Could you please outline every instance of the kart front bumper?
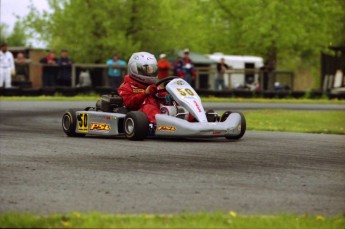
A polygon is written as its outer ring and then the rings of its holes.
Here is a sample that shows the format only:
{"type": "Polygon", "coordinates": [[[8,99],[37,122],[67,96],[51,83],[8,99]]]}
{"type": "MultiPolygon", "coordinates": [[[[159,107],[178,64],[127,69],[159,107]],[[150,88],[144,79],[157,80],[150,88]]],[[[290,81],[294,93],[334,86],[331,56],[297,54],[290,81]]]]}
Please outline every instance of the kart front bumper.
{"type": "Polygon", "coordinates": [[[240,114],[236,113],[231,113],[228,117],[224,122],[190,122],[183,119],[178,118],[162,114],[158,114],[155,116],[157,125],[156,129],[155,136],[163,136],[194,137],[213,137],[232,136],[236,136],[240,134],[241,130],[241,118],[240,114]]]}

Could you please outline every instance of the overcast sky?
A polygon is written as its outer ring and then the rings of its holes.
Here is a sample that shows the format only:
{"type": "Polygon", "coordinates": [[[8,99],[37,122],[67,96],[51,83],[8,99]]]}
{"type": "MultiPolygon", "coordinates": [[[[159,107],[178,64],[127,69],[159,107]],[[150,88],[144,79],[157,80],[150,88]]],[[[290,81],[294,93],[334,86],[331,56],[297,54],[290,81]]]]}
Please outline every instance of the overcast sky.
{"type": "MultiPolygon", "coordinates": [[[[49,11],[49,8],[47,0],[0,0],[0,23],[3,23],[8,25],[9,27],[7,31],[8,32],[12,32],[12,30],[16,21],[16,16],[24,17],[28,14],[29,10],[28,6],[29,6],[31,2],[32,2],[35,7],[40,11],[44,10],[49,11]]],[[[41,47],[44,45],[34,41],[29,41],[32,42],[35,47],[41,47]]]]}

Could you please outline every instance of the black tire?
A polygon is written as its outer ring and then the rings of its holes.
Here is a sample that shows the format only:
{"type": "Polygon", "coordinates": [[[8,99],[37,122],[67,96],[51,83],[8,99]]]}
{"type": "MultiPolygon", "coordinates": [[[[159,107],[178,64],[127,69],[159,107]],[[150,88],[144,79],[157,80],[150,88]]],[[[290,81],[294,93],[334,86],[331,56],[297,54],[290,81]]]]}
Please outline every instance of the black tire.
{"type": "Polygon", "coordinates": [[[143,140],[147,137],[149,130],[149,121],[145,113],[137,111],[131,111],[126,115],[124,123],[124,129],[125,135],[129,140],[133,140],[137,141],[139,140],[143,140]]]}
{"type": "MultiPolygon", "coordinates": [[[[235,136],[226,136],[227,139],[234,139],[236,140],[242,138],[244,136],[246,129],[246,120],[243,114],[244,113],[239,112],[235,112],[239,114],[240,114],[241,118],[241,127],[240,127],[241,129],[240,134],[235,136]]],[[[230,114],[234,112],[228,111],[224,112],[224,113],[221,118],[221,122],[225,121],[230,114]]]]}
{"type": "Polygon", "coordinates": [[[216,122],[218,118],[218,115],[213,114],[216,113],[213,109],[209,109],[211,110],[208,110],[205,112],[207,119],[208,122],[216,122]]]}
{"type": "Polygon", "coordinates": [[[65,112],[62,118],[62,128],[66,135],[72,137],[82,137],[86,135],[84,134],[76,133],[75,130],[76,130],[77,120],[76,115],[76,111],[75,111],[71,109],[65,112]]]}
{"type": "Polygon", "coordinates": [[[221,117],[220,120],[220,122],[224,122],[227,118],[232,112],[230,111],[225,111],[221,117]]]}

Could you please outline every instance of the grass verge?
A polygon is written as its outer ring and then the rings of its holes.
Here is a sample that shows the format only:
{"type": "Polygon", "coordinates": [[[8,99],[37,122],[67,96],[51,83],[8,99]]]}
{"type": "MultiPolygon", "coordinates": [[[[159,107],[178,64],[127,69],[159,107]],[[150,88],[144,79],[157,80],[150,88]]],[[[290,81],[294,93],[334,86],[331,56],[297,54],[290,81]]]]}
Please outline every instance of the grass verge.
{"type": "Polygon", "coordinates": [[[345,111],[305,111],[283,110],[254,110],[252,111],[247,111],[243,112],[245,116],[247,123],[247,130],[273,131],[294,132],[312,133],[335,134],[345,134],[345,111]]]}
{"type": "MultiPolygon", "coordinates": [[[[295,132],[312,133],[335,134],[345,134],[345,111],[306,111],[284,110],[253,110],[243,112],[247,121],[247,130],[272,131],[295,132]]],[[[10,101],[25,100],[32,101],[36,100],[49,101],[56,101],[60,100],[71,101],[77,101],[90,100],[95,101],[100,97],[95,95],[96,96],[82,96],[68,97],[56,96],[58,97],[50,96],[28,97],[0,97],[0,100],[4,99],[10,101]]],[[[318,103],[331,102],[328,100],[319,100],[303,99],[299,100],[293,99],[247,99],[229,99],[230,102],[271,102],[312,103],[310,102],[318,103]]],[[[222,101],[217,98],[212,98],[216,101],[202,99],[204,101],[213,102],[222,101]]],[[[331,103],[345,102],[343,101],[332,100],[331,103]]]]}
{"type": "MultiPolygon", "coordinates": [[[[219,102],[242,103],[250,102],[253,103],[290,103],[313,104],[345,104],[345,100],[341,100],[333,99],[332,100],[326,99],[303,99],[305,98],[297,99],[290,98],[286,99],[276,99],[254,98],[229,98],[207,97],[202,97],[202,102],[215,102],[215,103],[219,102]]],[[[100,96],[96,94],[92,94],[88,95],[80,95],[68,97],[59,95],[53,96],[0,96],[0,100],[9,101],[94,101],[99,100],[100,96]]]]}
{"type": "Polygon", "coordinates": [[[234,212],[227,213],[186,213],[174,215],[149,215],[145,214],[139,215],[117,215],[94,213],[87,213],[83,214],[76,212],[64,215],[58,214],[43,216],[28,214],[20,214],[8,213],[0,215],[0,228],[6,228],[10,227],[13,228],[242,228],[250,229],[253,228],[258,229],[262,228],[269,229],[281,229],[308,228],[312,229],[321,228],[345,228],[345,216],[337,216],[327,217],[320,215],[315,216],[301,215],[303,216],[293,215],[261,216],[239,216],[234,212]]]}
{"type": "Polygon", "coordinates": [[[324,98],[318,99],[313,99],[301,98],[297,99],[293,98],[280,98],[282,99],[276,98],[270,98],[272,99],[264,98],[231,98],[207,97],[202,97],[202,102],[225,102],[244,103],[248,102],[255,103],[288,103],[309,104],[345,104],[345,100],[331,99],[324,98]]]}

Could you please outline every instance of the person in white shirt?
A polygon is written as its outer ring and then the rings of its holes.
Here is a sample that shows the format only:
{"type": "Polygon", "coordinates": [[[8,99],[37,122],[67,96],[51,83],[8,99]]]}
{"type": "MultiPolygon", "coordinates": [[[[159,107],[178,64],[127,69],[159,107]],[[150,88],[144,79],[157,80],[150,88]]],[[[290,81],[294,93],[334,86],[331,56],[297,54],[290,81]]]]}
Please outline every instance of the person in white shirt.
{"type": "Polygon", "coordinates": [[[0,87],[4,87],[3,86],[5,82],[5,88],[10,88],[11,86],[11,75],[15,75],[15,67],[14,60],[13,56],[11,52],[7,51],[7,45],[6,43],[2,43],[0,47],[1,48],[0,53],[0,87]]]}

